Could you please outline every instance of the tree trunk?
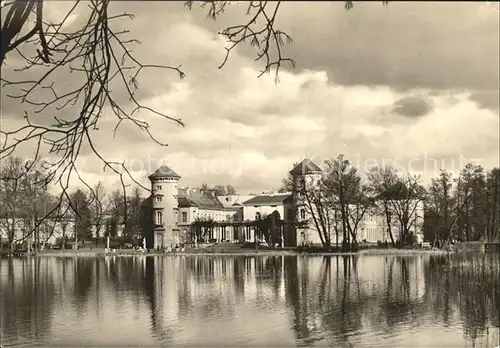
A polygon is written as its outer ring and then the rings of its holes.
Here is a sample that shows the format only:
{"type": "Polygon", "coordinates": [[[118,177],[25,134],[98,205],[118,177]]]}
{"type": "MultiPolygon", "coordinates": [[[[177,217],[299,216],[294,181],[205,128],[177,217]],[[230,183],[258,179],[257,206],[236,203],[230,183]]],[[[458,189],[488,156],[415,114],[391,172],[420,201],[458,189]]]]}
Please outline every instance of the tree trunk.
{"type": "Polygon", "coordinates": [[[469,214],[468,197],[468,193],[466,190],[465,195],[464,202],[465,208],[465,212],[466,236],[466,240],[469,241],[470,241],[470,221],[469,214]]]}
{"type": "Polygon", "coordinates": [[[14,252],[15,247],[14,242],[14,231],[9,231],[9,245],[10,253],[13,254],[14,252]]]}
{"type": "Polygon", "coordinates": [[[63,232],[63,243],[61,249],[65,250],[66,248],[66,226],[65,226],[62,228],[63,232]]]}
{"type": "Polygon", "coordinates": [[[493,211],[491,213],[492,216],[491,221],[491,234],[490,241],[495,241],[497,236],[497,218],[498,218],[497,214],[499,209],[498,210],[499,185],[498,178],[494,177],[492,178],[493,184],[492,182],[493,197],[491,206],[493,211]]]}
{"type": "Polygon", "coordinates": [[[391,227],[391,218],[389,210],[388,203],[386,199],[384,199],[384,209],[386,218],[387,226],[387,230],[391,240],[393,248],[394,247],[396,246],[392,232],[391,227]]]}

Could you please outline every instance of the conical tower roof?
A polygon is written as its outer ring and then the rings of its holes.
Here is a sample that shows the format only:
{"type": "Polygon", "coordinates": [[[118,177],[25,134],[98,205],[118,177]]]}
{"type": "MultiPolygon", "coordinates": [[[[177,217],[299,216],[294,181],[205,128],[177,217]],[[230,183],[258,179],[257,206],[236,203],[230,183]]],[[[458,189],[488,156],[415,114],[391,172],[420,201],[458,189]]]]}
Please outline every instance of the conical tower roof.
{"type": "Polygon", "coordinates": [[[292,169],[289,173],[294,176],[305,175],[307,174],[320,173],[322,172],[322,169],[315,163],[312,160],[308,159],[304,159],[304,160],[292,169]]]}
{"type": "Polygon", "coordinates": [[[174,172],[171,168],[166,165],[163,165],[148,177],[150,180],[154,180],[163,177],[171,177],[179,179],[181,178],[178,174],[174,172]]]}

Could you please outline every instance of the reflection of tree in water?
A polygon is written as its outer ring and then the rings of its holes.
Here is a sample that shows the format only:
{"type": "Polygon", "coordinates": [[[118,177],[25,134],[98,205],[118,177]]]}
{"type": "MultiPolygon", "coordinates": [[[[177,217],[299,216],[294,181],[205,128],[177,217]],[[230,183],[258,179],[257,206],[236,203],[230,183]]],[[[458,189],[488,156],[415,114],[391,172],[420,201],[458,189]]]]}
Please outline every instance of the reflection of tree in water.
{"type": "Polygon", "coordinates": [[[448,294],[458,305],[457,306],[460,310],[460,316],[463,323],[465,336],[474,343],[478,337],[482,336],[489,327],[499,327],[499,317],[500,309],[499,305],[500,287],[500,273],[499,260],[492,259],[482,254],[480,257],[469,258],[467,261],[460,257],[452,261],[448,269],[449,276],[452,280],[447,289],[448,294]]]}
{"type": "Polygon", "coordinates": [[[298,344],[306,346],[325,339],[335,346],[348,344],[348,336],[352,333],[362,329],[361,312],[365,303],[369,301],[369,295],[360,286],[356,272],[356,258],[346,256],[333,258],[333,262],[331,257],[309,258],[285,257],[284,266],[287,304],[293,308],[293,326],[298,344]],[[320,261],[320,269],[316,277],[312,277],[315,261],[320,261]],[[304,266],[300,273],[298,267],[299,263],[304,266]],[[332,268],[332,262],[335,263],[335,276],[332,268]]]}
{"type": "Polygon", "coordinates": [[[257,299],[258,304],[263,304],[264,306],[268,299],[264,293],[271,293],[273,301],[279,301],[281,285],[282,285],[282,258],[273,256],[264,256],[255,259],[255,267],[256,265],[255,274],[259,297],[257,299]]]}
{"type": "Polygon", "coordinates": [[[450,319],[454,314],[454,309],[450,304],[450,295],[448,289],[450,286],[450,279],[448,271],[447,273],[448,256],[444,255],[437,255],[430,258],[427,267],[424,268],[425,280],[425,301],[428,306],[427,308],[431,311],[434,317],[442,319],[445,324],[448,324],[450,319]]]}
{"type": "Polygon", "coordinates": [[[311,337],[311,332],[309,329],[307,321],[307,298],[304,298],[302,289],[307,289],[307,277],[299,277],[298,266],[299,257],[293,256],[284,256],[284,263],[285,295],[286,301],[293,310],[293,329],[297,340],[305,346],[313,344],[316,340],[311,337]]]}
{"type": "Polygon", "coordinates": [[[415,309],[418,305],[417,299],[412,299],[410,295],[410,288],[416,286],[416,284],[410,284],[410,277],[408,265],[410,259],[406,257],[390,257],[385,259],[388,261],[387,284],[385,292],[385,297],[381,305],[381,309],[384,319],[386,325],[385,330],[389,332],[393,331],[395,328],[411,319],[411,313],[416,313],[415,309]],[[395,267],[399,267],[399,272],[395,274],[395,267]]]}
{"type": "Polygon", "coordinates": [[[340,257],[306,258],[286,257],[284,266],[287,304],[293,308],[293,326],[298,343],[302,345],[311,345],[316,341],[323,340],[332,346],[355,345],[360,342],[353,342],[351,337],[363,329],[363,318],[367,318],[372,330],[397,332],[397,327],[414,319],[423,309],[422,301],[418,296],[417,285],[411,276],[410,266],[416,266],[411,258],[387,258],[387,263],[380,270],[380,277],[375,276],[374,280],[377,284],[362,282],[363,276],[358,273],[358,256],[341,256],[340,257]],[[307,263],[302,273],[299,266],[307,263]],[[321,260],[318,265],[315,260],[321,260]]]}
{"type": "Polygon", "coordinates": [[[364,304],[368,299],[367,294],[361,290],[357,273],[357,257],[345,256],[335,258],[336,270],[336,278],[332,280],[331,276],[332,272],[331,268],[332,260],[330,257],[323,257],[321,282],[322,284],[318,305],[318,310],[322,313],[321,320],[321,328],[325,333],[330,344],[336,345],[349,346],[349,335],[362,329],[362,312],[364,304]],[[335,287],[331,282],[335,280],[335,287]]]}
{"type": "Polygon", "coordinates": [[[48,267],[48,259],[38,258],[16,260],[2,260],[0,266],[0,279],[4,278],[0,287],[0,302],[1,314],[0,327],[3,334],[2,341],[6,344],[11,342],[19,344],[28,343],[24,340],[31,340],[35,342],[43,341],[44,336],[50,330],[52,314],[54,308],[55,300],[58,295],[54,280],[54,275],[48,267]]]}
{"type": "MultiPolygon", "coordinates": [[[[369,269],[380,273],[367,284],[368,274],[362,257],[302,257],[290,256],[270,257],[186,257],[177,259],[145,257],[145,261],[126,258],[103,260],[78,258],[72,259],[37,258],[29,260],[8,260],[0,264],[2,285],[0,289],[1,329],[12,337],[30,334],[43,342],[43,333],[50,330],[50,318],[56,295],[68,294],[78,310],[82,311],[94,291],[97,308],[104,289],[122,299],[124,293],[139,298],[145,296],[149,305],[152,335],[163,345],[171,345],[179,321],[188,326],[192,319],[214,319],[231,317],[238,308],[238,301],[244,297],[253,298],[249,290],[254,278],[258,288],[265,289],[265,295],[259,295],[261,301],[279,302],[281,288],[285,290],[285,300],[291,311],[292,328],[298,345],[315,345],[318,341],[335,347],[347,344],[358,345],[356,335],[367,322],[371,331],[395,333],[418,316],[424,319],[426,314],[431,314],[445,323],[453,321],[459,315],[463,325],[464,333],[469,341],[479,342],[486,330],[499,327],[499,259],[486,256],[453,255],[425,257],[386,257],[387,262],[369,269]],[[414,293],[417,286],[416,273],[421,273],[425,281],[425,295],[420,297],[414,293]],[[174,292],[173,300],[177,300],[175,311],[166,307],[173,302],[163,301],[170,291],[174,292]],[[52,264],[44,266],[49,261],[57,265],[60,271],[55,272],[52,264]],[[22,266],[14,270],[14,262],[22,266]],[[172,276],[172,269],[177,276],[172,276]]],[[[378,262],[384,258],[373,258],[378,262]]]]}
{"type": "Polygon", "coordinates": [[[244,282],[244,276],[238,277],[234,274],[240,271],[239,262],[232,258],[224,257],[204,257],[194,256],[185,258],[186,262],[185,286],[181,290],[185,310],[180,310],[181,316],[188,315],[197,315],[204,318],[219,319],[229,316],[230,317],[235,315],[235,310],[234,297],[230,289],[238,287],[233,284],[231,277],[236,279],[234,280],[244,282]]]}
{"type": "Polygon", "coordinates": [[[500,280],[498,275],[500,271],[500,264],[498,256],[457,254],[452,256],[431,257],[428,267],[424,268],[427,289],[432,296],[430,300],[435,315],[442,315],[445,321],[454,308],[458,309],[466,339],[475,345],[477,339],[482,337],[490,328],[499,328],[499,313],[500,280]]]}
{"type": "Polygon", "coordinates": [[[245,291],[245,272],[244,263],[247,258],[241,257],[236,257],[232,259],[233,265],[233,273],[235,289],[236,297],[237,302],[244,297],[245,291]]]}
{"type": "Polygon", "coordinates": [[[73,263],[74,270],[73,271],[74,277],[73,279],[74,283],[72,301],[77,315],[82,315],[85,311],[87,307],[90,293],[93,283],[93,274],[94,262],[97,262],[97,260],[93,258],[74,258],[73,263]]]}

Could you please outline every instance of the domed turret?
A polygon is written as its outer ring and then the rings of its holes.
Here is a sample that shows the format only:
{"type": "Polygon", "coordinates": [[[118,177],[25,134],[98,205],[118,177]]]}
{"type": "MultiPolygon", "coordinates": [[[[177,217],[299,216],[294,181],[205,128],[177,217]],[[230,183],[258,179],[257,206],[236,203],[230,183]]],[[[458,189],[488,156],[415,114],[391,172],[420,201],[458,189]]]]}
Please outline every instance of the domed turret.
{"type": "Polygon", "coordinates": [[[154,245],[155,249],[170,247],[174,246],[178,242],[177,237],[178,192],[178,183],[181,177],[165,164],[148,177],[151,182],[152,190],[153,225],[154,245]]]}

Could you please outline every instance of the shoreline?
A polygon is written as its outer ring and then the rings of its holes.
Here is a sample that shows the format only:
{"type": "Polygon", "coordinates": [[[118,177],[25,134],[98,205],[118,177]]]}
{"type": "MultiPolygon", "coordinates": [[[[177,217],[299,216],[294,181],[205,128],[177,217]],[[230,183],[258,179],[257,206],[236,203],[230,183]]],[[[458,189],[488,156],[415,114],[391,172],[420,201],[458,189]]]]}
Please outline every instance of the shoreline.
{"type": "Polygon", "coordinates": [[[156,252],[143,253],[121,252],[117,252],[113,254],[106,254],[101,251],[70,251],[44,252],[32,254],[27,254],[21,255],[27,257],[93,257],[97,258],[104,257],[143,257],[147,256],[154,257],[168,257],[191,256],[283,256],[353,256],[357,255],[362,256],[405,256],[428,255],[443,255],[457,253],[453,251],[439,250],[397,249],[366,249],[356,252],[304,252],[292,250],[242,250],[240,251],[197,251],[175,252],[168,253],[156,252]]]}

